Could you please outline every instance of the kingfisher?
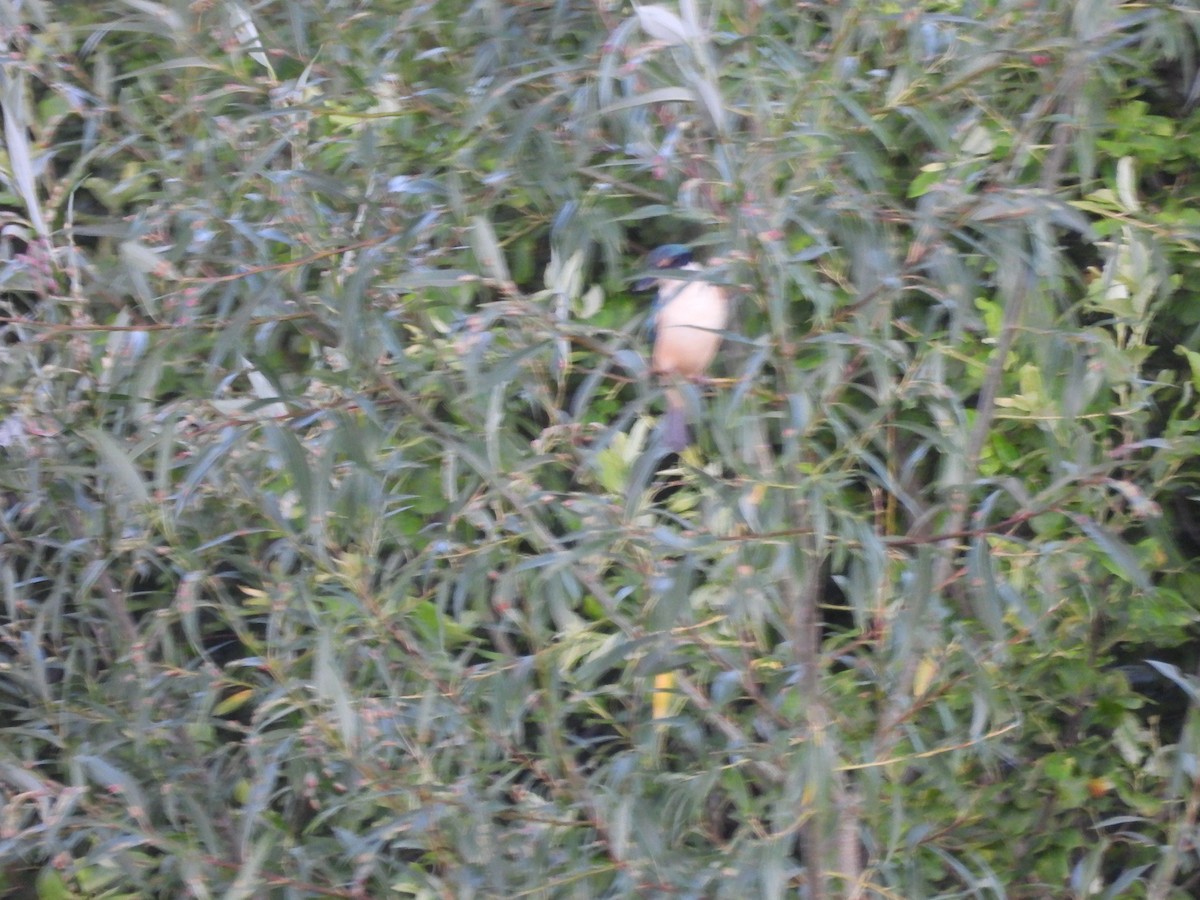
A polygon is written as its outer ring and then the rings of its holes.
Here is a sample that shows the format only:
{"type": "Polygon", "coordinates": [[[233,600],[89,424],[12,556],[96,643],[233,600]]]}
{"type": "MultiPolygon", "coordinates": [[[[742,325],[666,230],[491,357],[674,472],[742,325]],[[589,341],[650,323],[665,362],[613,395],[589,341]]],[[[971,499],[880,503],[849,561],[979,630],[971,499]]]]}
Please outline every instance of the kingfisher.
{"type": "Polygon", "coordinates": [[[657,289],[657,295],[649,322],[652,332],[651,371],[664,382],[667,408],[663,429],[664,446],[677,454],[689,444],[685,400],[678,387],[680,379],[697,380],[703,376],[716,356],[729,315],[728,295],[723,287],[701,280],[686,280],[670,276],[671,271],[701,272],[704,268],[694,260],[690,248],[680,244],[668,244],[655,249],[647,256],[647,268],[663,272],[636,281],[635,290],[657,289]]]}

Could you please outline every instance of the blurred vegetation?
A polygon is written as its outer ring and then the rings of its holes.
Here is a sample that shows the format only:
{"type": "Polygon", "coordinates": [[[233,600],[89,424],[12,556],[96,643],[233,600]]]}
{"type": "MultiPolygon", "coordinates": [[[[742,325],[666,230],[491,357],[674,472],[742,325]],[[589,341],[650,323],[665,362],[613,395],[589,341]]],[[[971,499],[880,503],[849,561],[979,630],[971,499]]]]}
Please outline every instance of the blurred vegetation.
{"type": "Polygon", "coordinates": [[[0,3],[0,331],[0,893],[14,897],[419,897],[1188,898],[1200,892],[1200,593],[1198,475],[1200,164],[1200,14],[1191,3],[1031,0],[890,3],[618,2],[23,0],[0,3]],[[654,439],[663,401],[645,366],[644,300],[628,291],[646,249],[687,240],[739,300],[714,385],[694,392],[697,446],[667,458],[654,439]]]}

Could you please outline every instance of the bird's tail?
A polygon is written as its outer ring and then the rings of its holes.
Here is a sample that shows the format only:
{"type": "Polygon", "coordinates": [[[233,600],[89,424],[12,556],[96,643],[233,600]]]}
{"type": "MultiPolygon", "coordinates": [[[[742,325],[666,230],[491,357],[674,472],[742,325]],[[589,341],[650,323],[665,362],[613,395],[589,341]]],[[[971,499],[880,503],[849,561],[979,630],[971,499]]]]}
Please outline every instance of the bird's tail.
{"type": "Polygon", "coordinates": [[[676,388],[671,387],[666,390],[667,408],[663,428],[663,439],[666,449],[672,452],[679,453],[688,446],[689,440],[684,397],[676,388]]]}

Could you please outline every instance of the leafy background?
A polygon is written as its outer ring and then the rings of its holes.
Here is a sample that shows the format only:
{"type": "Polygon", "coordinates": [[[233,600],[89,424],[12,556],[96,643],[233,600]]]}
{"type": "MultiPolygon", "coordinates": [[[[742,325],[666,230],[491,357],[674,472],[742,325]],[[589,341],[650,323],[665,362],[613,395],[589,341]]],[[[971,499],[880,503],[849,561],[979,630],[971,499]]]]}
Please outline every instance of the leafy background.
{"type": "Polygon", "coordinates": [[[25,2],[0,4],[4,152],[0,162],[0,488],[4,502],[0,543],[0,888],[11,897],[1192,897],[1200,886],[1196,398],[1200,369],[1196,291],[1200,16],[1192,4],[993,0],[912,4],[729,2],[228,2],[25,2]],[[662,395],[647,376],[641,299],[627,289],[647,248],[689,241],[739,300],[714,386],[695,391],[697,445],[675,459],[654,443],[662,395]]]}

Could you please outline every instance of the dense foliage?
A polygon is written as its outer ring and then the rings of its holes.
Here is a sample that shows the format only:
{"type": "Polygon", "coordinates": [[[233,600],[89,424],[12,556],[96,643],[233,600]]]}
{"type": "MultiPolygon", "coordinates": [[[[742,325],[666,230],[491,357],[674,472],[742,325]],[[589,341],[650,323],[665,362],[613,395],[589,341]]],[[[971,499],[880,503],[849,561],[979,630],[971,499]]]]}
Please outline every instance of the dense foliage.
{"type": "Polygon", "coordinates": [[[17,897],[429,897],[1186,898],[1200,890],[1200,683],[1194,675],[1200,588],[1197,464],[1200,14],[1191,3],[1042,0],[870,3],[361,0],[100,0],[0,2],[2,153],[0,157],[0,890],[17,897]],[[663,394],[647,373],[643,299],[628,290],[646,250],[662,241],[688,241],[739,301],[714,384],[690,391],[697,443],[677,458],[656,442],[663,394]]]}

